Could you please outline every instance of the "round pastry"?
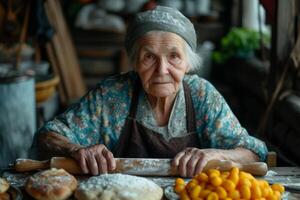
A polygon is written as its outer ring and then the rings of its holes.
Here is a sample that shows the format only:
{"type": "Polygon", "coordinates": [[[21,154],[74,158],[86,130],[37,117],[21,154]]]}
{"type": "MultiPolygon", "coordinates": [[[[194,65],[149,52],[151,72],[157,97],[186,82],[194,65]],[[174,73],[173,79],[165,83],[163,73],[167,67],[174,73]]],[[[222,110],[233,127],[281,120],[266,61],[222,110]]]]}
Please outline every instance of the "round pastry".
{"type": "Polygon", "coordinates": [[[152,181],[148,180],[145,178],[135,176],[119,174],[101,174],[103,175],[93,177],[89,179],[85,182],[82,182],[75,192],[75,198],[79,200],[116,200],[114,199],[123,200],[159,200],[162,198],[163,192],[162,188],[156,184],[152,181]]]}
{"type": "Polygon", "coordinates": [[[9,188],[9,184],[4,178],[0,178],[0,194],[5,193],[9,188]]]}
{"type": "Polygon", "coordinates": [[[29,194],[36,199],[51,200],[62,200],[66,199],[71,196],[74,190],[76,189],[77,185],[77,181],[75,177],[71,175],[63,169],[59,169],[53,168],[48,170],[36,173],[28,179],[25,185],[25,188],[28,194],[29,194]]]}

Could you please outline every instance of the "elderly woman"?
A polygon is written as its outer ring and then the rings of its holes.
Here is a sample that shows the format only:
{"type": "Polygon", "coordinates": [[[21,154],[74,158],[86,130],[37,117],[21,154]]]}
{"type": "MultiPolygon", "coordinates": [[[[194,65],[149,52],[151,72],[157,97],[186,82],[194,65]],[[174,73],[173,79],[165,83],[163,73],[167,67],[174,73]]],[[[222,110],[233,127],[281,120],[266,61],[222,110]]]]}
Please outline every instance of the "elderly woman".
{"type": "Polygon", "coordinates": [[[181,176],[190,177],[201,171],[209,160],[216,159],[229,160],[240,163],[265,160],[267,151],[265,144],[261,141],[249,135],[236,118],[226,103],[224,99],[209,82],[195,75],[186,75],[199,64],[199,59],[196,53],[196,34],[192,23],[178,11],[167,7],[157,7],[156,9],[138,14],[128,29],[125,42],[127,52],[134,66],[134,71],[108,78],[102,81],[76,104],[47,124],[39,131],[38,138],[39,151],[49,156],[71,156],[78,162],[83,171],[94,175],[107,172],[114,169],[116,165],[114,157],[172,158],[174,164],[178,169],[181,176]]]}

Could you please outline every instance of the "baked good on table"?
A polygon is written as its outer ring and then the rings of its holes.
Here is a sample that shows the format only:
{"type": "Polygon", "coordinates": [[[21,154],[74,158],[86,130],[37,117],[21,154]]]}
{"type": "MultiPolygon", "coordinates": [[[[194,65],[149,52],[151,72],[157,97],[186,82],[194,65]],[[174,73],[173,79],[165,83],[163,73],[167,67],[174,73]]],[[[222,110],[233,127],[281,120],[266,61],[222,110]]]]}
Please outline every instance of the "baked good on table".
{"type": "Polygon", "coordinates": [[[280,200],[285,190],[284,186],[278,183],[275,183],[271,185],[265,180],[261,179],[262,178],[257,179],[249,173],[241,170],[237,167],[233,167],[229,170],[225,171],[221,171],[217,169],[209,169],[205,172],[202,172],[196,175],[187,183],[181,178],[177,178],[174,186],[174,190],[180,197],[180,199],[244,199],[273,199],[280,200]]]}
{"type": "Polygon", "coordinates": [[[63,169],[59,169],[53,168],[51,169],[39,172],[28,178],[28,179],[25,185],[25,188],[28,194],[30,194],[33,198],[37,199],[50,200],[62,200],[66,199],[72,195],[77,186],[77,182],[76,178],[67,172],[63,169]]]}
{"type": "Polygon", "coordinates": [[[82,182],[79,186],[75,192],[75,198],[79,200],[139,200],[159,200],[162,198],[163,192],[162,188],[152,181],[145,178],[134,176],[122,174],[102,174],[102,175],[89,178],[86,182],[82,182]]]}
{"type": "Polygon", "coordinates": [[[4,193],[8,190],[10,185],[9,184],[5,179],[0,177],[0,194],[4,193]]]}

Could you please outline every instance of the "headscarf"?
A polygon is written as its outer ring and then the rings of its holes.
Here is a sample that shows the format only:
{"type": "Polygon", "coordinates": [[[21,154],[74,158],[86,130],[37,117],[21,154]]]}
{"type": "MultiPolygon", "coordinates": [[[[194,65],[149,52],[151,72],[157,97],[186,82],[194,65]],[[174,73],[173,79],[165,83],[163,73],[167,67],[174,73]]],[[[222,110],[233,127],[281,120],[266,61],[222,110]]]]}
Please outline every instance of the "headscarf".
{"type": "Polygon", "coordinates": [[[125,39],[125,47],[128,54],[136,41],[136,40],[148,32],[153,31],[163,31],[175,33],[181,37],[189,44],[191,48],[195,51],[197,46],[197,39],[194,27],[190,20],[186,17],[178,10],[170,7],[158,6],[153,10],[138,13],[128,27],[125,39]]]}

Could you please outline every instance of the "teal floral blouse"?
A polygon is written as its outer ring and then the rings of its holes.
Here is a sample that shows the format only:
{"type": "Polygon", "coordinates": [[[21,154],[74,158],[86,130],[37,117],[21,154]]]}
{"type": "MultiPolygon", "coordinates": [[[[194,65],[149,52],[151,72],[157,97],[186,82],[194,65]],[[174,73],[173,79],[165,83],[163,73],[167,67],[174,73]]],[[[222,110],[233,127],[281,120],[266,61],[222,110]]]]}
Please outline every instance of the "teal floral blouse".
{"type": "MultiPolygon", "coordinates": [[[[52,120],[48,122],[39,130],[37,134],[42,134],[49,131],[58,133],[66,137],[72,142],[84,146],[88,146],[101,143],[106,145],[111,150],[114,148],[124,127],[125,121],[128,115],[135,81],[138,75],[134,72],[128,72],[128,73],[115,76],[105,79],[98,84],[95,89],[88,92],[80,101],[52,120]]],[[[203,148],[208,148],[231,149],[237,147],[242,147],[250,150],[256,153],[262,162],[266,159],[267,151],[266,145],[258,139],[249,135],[245,129],[240,124],[219,92],[207,81],[195,75],[185,75],[184,80],[188,85],[190,89],[194,107],[196,120],[196,130],[201,144],[203,148]]]]}

